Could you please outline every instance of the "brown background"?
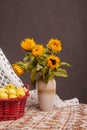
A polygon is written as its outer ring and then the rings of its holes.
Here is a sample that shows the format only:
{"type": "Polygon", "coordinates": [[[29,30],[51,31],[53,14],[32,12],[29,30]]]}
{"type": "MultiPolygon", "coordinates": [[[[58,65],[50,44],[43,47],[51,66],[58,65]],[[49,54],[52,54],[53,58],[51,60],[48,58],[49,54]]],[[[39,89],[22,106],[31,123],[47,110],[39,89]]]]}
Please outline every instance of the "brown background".
{"type": "MultiPolygon", "coordinates": [[[[56,77],[57,83],[57,92],[62,99],[70,99],[75,97],[79,98],[80,102],[85,103],[87,103],[87,62],[86,58],[87,54],[87,0],[0,0],[0,46],[3,50],[10,62],[13,63],[18,60],[22,59],[24,55],[24,53],[20,47],[20,41],[28,37],[33,38],[39,43],[45,43],[51,38],[57,38],[61,40],[62,41],[63,49],[61,53],[60,54],[60,58],[64,61],[66,61],[74,65],[73,66],[72,68],[68,68],[69,77],[67,78],[60,78],[56,77]]],[[[28,74],[20,78],[24,81],[22,82],[26,82],[30,83],[28,74]]]]}

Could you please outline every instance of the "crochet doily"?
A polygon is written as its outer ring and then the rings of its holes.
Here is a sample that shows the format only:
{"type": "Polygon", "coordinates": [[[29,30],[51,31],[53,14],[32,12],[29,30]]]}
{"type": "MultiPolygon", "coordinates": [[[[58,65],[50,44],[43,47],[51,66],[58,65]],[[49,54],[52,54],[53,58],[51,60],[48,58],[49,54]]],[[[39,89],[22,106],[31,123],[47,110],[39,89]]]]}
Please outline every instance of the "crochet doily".
{"type": "MultiPolygon", "coordinates": [[[[70,100],[64,100],[60,99],[60,98],[56,93],[55,98],[54,104],[53,108],[56,108],[68,106],[75,105],[79,104],[79,102],[78,98],[68,99],[70,100]]],[[[39,104],[37,91],[35,88],[35,90],[31,90],[30,93],[30,95],[28,99],[27,100],[27,105],[30,106],[38,105],[39,104]]]]}

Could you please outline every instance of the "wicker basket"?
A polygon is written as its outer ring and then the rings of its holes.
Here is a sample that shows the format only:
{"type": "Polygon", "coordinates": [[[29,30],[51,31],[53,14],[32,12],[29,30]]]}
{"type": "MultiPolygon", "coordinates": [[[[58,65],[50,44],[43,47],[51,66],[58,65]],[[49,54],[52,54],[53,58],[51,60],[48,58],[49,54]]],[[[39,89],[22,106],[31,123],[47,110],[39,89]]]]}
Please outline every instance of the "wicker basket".
{"type": "Polygon", "coordinates": [[[27,84],[23,86],[26,87],[28,90],[28,91],[27,91],[25,96],[19,98],[3,99],[0,100],[0,121],[13,120],[15,120],[19,118],[24,116],[24,111],[26,103],[27,98],[29,95],[29,89],[29,85],[28,86],[27,84]]]}

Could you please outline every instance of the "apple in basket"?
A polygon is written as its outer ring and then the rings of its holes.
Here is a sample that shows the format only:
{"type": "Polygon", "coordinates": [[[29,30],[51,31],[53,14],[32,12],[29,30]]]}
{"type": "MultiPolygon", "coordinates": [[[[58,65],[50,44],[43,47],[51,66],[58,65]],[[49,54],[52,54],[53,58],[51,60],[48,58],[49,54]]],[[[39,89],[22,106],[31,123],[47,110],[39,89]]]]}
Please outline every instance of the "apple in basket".
{"type": "Polygon", "coordinates": [[[8,95],[8,98],[16,98],[17,97],[16,94],[16,88],[14,84],[10,83],[6,85],[5,90],[8,95]]]}
{"type": "Polygon", "coordinates": [[[15,89],[15,85],[11,83],[10,83],[6,85],[6,89],[8,90],[9,89],[15,89]]]}
{"type": "Polygon", "coordinates": [[[25,96],[26,92],[25,88],[23,87],[19,87],[17,88],[13,85],[15,84],[10,84],[12,83],[8,84],[7,84],[5,88],[0,88],[0,99],[2,99],[15,98],[25,96]]]}
{"type": "Polygon", "coordinates": [[[3,99],[7,99],[8,98],[8,94],[6,93],[4,88],[0,88],[0,98],[3,99]]]}
{"type": "Polygon", "coordinates": [[[17,97],[25,96],[26,91],[25,90],[23,87],[18,87],[16,90],[17,97]]]}
{"type": "Polygon", "coordinates": [[[14,88],[15,89],[11,89],[13,88],[9,89],[7,93],[8,93],[9,98],[16,98],[17,97],[16,93],[16,89],[14,88]]]}

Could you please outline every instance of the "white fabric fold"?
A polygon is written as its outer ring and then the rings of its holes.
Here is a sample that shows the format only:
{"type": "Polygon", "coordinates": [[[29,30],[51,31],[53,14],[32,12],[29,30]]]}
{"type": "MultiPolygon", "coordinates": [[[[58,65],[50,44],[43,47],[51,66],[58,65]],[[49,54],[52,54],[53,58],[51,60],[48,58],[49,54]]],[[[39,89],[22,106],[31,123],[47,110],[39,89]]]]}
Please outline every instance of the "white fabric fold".
{"type": "Polygon", "coordinates": [[[4,87],[9,83],[13,83],[16,87],[23,86],[23,82],[21,80],[16,74],[13,69],[10,63],[4,53],[0,47],[0,87],[4,87]]]}

